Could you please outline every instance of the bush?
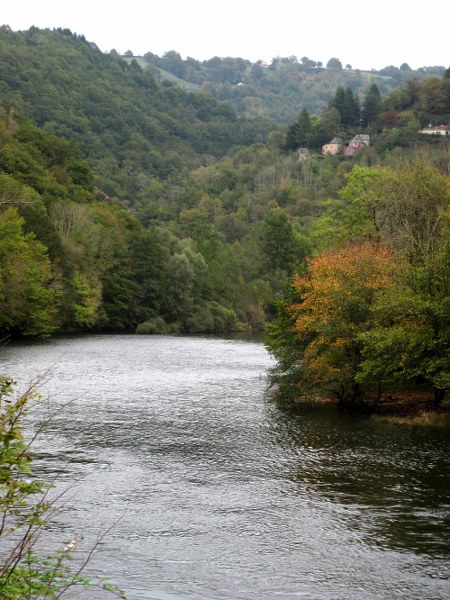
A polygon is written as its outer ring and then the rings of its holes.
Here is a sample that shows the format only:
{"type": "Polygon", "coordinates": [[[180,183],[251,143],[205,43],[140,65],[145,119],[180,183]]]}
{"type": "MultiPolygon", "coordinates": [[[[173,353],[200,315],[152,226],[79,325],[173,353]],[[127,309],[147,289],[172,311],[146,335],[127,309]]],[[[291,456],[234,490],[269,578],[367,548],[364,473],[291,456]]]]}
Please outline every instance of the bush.
{"type": "Polygon", "coordinates": [[[188,333],[212,333],[214,330],[214,320],[211,312],[208,307],[204,306],[199,306],[194,313],[189,316],[186,320],[186,329],[188,333]]]}
{"type": "Polygon", "coordinates": [[[162,317],[157,317],[153,319],[150,319],[138,325],[136,329],[136,334],[147,334],[145,335],[154,334],[163,334],[168,332],[168,327],[166,323],[162,317]]]}

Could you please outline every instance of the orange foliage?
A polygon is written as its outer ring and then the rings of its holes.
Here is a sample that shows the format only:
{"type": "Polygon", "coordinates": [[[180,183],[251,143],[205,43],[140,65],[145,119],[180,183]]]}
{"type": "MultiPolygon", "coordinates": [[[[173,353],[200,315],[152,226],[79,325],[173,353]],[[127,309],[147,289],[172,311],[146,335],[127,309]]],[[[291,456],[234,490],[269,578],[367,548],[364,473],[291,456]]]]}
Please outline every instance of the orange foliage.
{"type": "Polygon", "coordinates": [[[306,276],[294,276],[292,284],[301,299],[299,303],[292,305],[290,309],[295,318],[294,328],[298,335],[304,339],[311,338],[304,353],[303,359],[309,370],[309,375],[313,380],[322,381],[332,379],[341,383],[348,381],[353,377],[359,358],[359,344],[357,336],[368,328],[372,321],[371,308],[377,296],[387,288],[392,278],[394,263],[392,255],[384,245],[365,242],[340,249],[327,251],[308,261],[308,272],[306,276]]]}

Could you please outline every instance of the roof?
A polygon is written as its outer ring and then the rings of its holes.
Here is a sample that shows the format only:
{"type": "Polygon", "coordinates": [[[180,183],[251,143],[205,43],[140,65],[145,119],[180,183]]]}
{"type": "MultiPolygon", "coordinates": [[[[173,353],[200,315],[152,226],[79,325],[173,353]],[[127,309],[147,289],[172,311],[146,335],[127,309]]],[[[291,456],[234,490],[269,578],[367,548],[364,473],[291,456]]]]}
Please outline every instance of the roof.
{"type": "Polygon", "coordinates": [[[442,124],[436,126],[432,126],[431,124],[421,130],[422,131],[448,131],[449,129],[448,125],[442,124]]]}
{"type": "Polygon", "coordinates": [[[370,139],[370,135],[368,134],[358,134],[354,136],[350,143],[361,143],[368,144],[370,139]]]}
{"type": "Polygon", "coordinates": [[[324,145],[332,145],[330,144],[337,145],[345,145],[343,140],[340,138],[336,137],[332,139],[331,142],[327,142],[329,143],[324,145]]]}

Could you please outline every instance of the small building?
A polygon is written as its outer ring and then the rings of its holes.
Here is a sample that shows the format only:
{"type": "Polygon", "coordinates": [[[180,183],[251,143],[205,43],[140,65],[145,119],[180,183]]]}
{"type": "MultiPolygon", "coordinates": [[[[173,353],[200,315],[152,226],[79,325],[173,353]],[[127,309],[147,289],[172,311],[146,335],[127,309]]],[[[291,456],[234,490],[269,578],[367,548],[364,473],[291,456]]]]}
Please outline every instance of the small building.
{"type": "Polygon", "coordinates": [[[356,152],[361,150],[370,145],[370,134],[358,134],[354,136],[354,137],[345,148],[344,152],[346,156],[352,156],[356,152]]]}
{"type": "Polygon", "coordinates": [[[322,148],[322,155],[330,154],[333,155],[340,154],[344,153],[345,145],[341,138],[335,137],[329,143],[325,144],[322,148]]]}
{"type": "Polygon", "coordinates": [[[306,161],[311,160],[311,156],[309,151],[308,148],[298,148],[298,150],[297,150],[299,162],[302,162],[306,161]]]}
{"type": "Polygon", "coordinates": [[[449,135],[449,127],[446,125],[442,124],[437,126],[432,126],[430,123],[428,126],[418,131],[422,134],[433,135],[440,135],[445,136],[449,135]]]}
{"type": "Polygon", "coordinates": [[[360,144],[362,144],[368,147],[370,144],[370,134],[361,133],[354,136],[354,137],[349,143],[349,145],[360,144]]]}

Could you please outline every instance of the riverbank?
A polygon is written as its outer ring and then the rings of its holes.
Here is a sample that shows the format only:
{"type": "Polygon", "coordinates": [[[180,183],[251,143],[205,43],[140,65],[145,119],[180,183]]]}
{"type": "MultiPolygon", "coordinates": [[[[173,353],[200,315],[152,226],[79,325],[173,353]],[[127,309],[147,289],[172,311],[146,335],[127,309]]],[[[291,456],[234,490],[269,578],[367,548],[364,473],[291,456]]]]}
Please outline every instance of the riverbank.
{"type": "Polygon", "coordinates": [[[434,407],[434,394],[431,392],[419,392],[403,391],[393,393],[385,394],[381,399],[372,417],[377,420],[399,425],[403,425],[416,427],[443,428],[450,428],[450,402],[447,398],[437,410],[434,407]]]}
{"type": "MultiPolygon", "coordinates": [[[[382,394],[375,407],[364,406],[359,409],[355,407],[348,408],[348,410],[358,412],[358,410],[371,413],[371,418],[377,421],[406,426],[442,429],[450,429],[450,399],[445,399],[439,409],[434,409],[434,394],[430,391],[392,391],[382,394]]],[[[309,400],[298,399],[295,403],[315,406],[331,405],[337,407],[339,404],[338,400],[324,397],[316,397],[309,400]]]]}

